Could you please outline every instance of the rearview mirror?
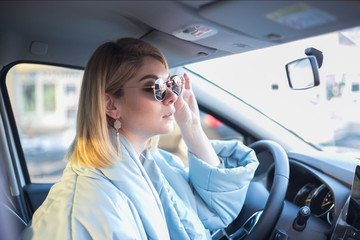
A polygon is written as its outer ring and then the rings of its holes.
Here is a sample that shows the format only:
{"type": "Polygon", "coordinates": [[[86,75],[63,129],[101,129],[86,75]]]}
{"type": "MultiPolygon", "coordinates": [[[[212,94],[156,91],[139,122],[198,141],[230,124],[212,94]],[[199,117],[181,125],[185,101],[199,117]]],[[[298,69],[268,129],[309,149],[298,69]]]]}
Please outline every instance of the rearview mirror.
{"type": "Polygon", "coordinates": [[[319,85],[320,83],[319,77],[318,66],[315,56],[310,55],[305,58],[298,59],[287,64],[286,67],[287,76],[290,88],[295,90],[299,90],[311,88],[319,85]]]}

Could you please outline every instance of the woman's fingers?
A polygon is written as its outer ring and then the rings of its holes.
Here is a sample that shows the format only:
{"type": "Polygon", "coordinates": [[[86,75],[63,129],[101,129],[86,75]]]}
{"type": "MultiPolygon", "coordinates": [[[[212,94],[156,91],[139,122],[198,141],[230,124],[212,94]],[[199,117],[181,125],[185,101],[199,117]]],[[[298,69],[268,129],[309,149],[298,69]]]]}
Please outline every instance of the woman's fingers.
{"type": "Polygon", "coordinates": [[[189,77],[185,72],[184,75],[183,74],[185,81],[185,89],[190,90],[191,90],[190,78],[189,77]]]}

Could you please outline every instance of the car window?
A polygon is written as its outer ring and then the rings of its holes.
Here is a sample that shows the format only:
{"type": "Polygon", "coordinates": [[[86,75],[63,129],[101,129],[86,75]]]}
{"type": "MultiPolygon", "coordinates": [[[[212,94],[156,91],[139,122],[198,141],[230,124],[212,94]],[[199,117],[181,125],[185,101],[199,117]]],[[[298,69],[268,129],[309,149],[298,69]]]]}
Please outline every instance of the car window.
{"type": "Polygon", "coordinates": [[[75,136],[75,131],[76,113],[83,71],[69,68],[36,64],[18,64],[11,68],[7,75],[6,80],[7,87],[24,154],[31,181],[35,183],[46,182],[55,182],[59,180],[65,166],[64,155],[75,136]]]}
{"type": "MultiPolygon", "coordinates": [[[[76,118],[77,107],[83,73],[83,71],[69,68],[36,64],[18,64],[11,68],[6,77],[6,83],[24,154],[30,177],[31,182],[36,183],[54,183],[59,181],[66,163],[64,160],[64,156],[75,136],[76,118]]],[[[242,141],[243,136],[230,128],[220,121],[208,114],[201,112],[202,125],[206,133],[210,139],[237,139],[242,141]]],[[[177,155],[184,161],[184,165],[187,166],[186,147],[181,137],[179,129],[175,125],[175,129],[172,134],[160,136],[159,147],[177,155]]]]}

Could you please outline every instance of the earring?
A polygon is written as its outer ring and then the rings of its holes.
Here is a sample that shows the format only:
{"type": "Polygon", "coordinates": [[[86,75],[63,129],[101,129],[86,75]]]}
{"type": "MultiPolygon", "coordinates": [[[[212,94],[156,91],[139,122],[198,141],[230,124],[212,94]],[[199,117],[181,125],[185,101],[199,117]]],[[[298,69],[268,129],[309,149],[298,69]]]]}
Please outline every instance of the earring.
{"type": "Polygon", "coordinates": [[[116,119],[114,123],[114,127],[116,131],[117,145],[117,152],[118,156],[121,156],[120,147],[119,131],[119,130],[121,127],[121,123],[119,119],[116,119]]]}

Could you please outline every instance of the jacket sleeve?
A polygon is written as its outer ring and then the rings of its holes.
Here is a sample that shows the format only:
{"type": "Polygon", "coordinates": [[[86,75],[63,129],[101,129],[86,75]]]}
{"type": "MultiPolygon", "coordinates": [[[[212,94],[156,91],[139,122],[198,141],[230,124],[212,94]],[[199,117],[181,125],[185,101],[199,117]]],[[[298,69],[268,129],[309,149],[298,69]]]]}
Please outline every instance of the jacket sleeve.
{"type": "Polygon", "coordinates": [[[218,156],[222,162],[219,167],[212,167],[189,152],[189,179],[196,191],[195,196],[197,203],[197,212],[206,229],[213,230],[226,227],[229,224],[237,217],[241,210],[244,203],[248,187],[258,165],[258,161],[254,151],[237,141],[212,141],[212,144],[218,156]]]}

